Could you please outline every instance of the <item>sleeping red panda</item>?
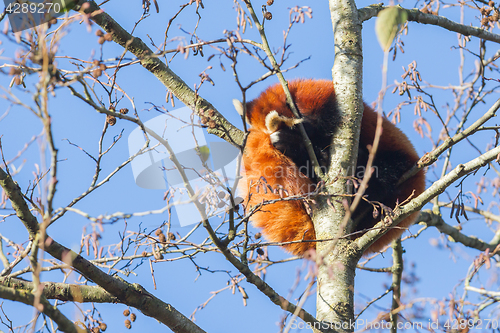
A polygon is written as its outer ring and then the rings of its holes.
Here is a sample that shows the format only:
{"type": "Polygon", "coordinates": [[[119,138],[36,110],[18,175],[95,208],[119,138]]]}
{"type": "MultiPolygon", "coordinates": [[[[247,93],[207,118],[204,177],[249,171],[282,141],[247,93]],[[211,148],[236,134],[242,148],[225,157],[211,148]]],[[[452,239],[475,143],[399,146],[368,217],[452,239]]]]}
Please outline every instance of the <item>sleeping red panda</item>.
{"type": "MultiPolygon", "coordinates": [[[[251,125],[243,156],[244,173],[240,186],[245,195],[246,213],[253,207],[265,200],[281,199],[275,190],[280,189],[289,196],[305,194],[314,191],[318,180],[314,173],[301,135],[296,126],[297,122],[302,122],[313,146],[319,163],[323,170],[327,169],[329,157],[328,147],[337,127],[338,120],[334,105],[335,91],[331,81],[310,79],[289,81],[289,88],[293,98],[303,118],[299,120],[295,119],[288,105],[281,85],[277,84],[267,89],[257,98],[247,104],[246,111],[247,122],[251,125]]],[[[370,179],[365,194],[368,200],[382,203],[386,206],[393,208],[411,196],[416,197],[425,190],[425,173],[421,171],[396,188],[396,185],[401,176],[418,161],[419,157],[408,138],[388,120],[383,118],[383,130],[374,162],[375,172],[370,179]]],[[[250,217],[254,225],[262,230],[267,239],[274,242],[285,242],[315,239],[315,232],[311,218],[303,202],[299,200],[277,201],[279,202],[263,206],[250,217]]],[[[367,146],[373,143],[377,120],[377,113],[365,104],[362,121],[357,166],[362,168],[366,165],[369,153],[367,146]]],[[[376,252],[401,235],[417,218],[419,212],[415,212],[371,245],[365,253],[376,252]]],[[[355,231],[362,231],[372,227],[381,219],[373,217],[372,206],[362,200],[352,217],[358,224],[355,231]]],[[[285,249],[294,254],[301,256],[309,249],[315,248],[315,242],[298,242],[284,245],[285,249]]]]}

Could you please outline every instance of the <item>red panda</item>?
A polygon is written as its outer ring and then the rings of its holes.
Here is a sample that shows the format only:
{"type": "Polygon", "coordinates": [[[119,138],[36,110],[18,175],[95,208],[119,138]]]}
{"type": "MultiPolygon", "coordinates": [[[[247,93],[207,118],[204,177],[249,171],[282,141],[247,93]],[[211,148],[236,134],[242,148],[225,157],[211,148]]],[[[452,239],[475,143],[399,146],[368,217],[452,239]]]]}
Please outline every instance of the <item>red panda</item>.
{"type": "MultiPolygon", "coordinates": [[[[280,199],[279,190],[289,196],[305,194],[314,191],[318,180],[312,169],[302,136],[295,125],[301,121],[313,146],[319,163],[324,171],[328,167],[329,153],[329,144],[338,127],[338,115],[334,107],[335,93],[332,81],[322,80],[302,79],[289,82],[289,89],[303,119],[295,119],[288,105],[281,85],[277,84],[267,89],[257,98],[246,105],[246,115],[250,128],[243,156],[243,178],[239,185],[245,195],[246,213],[253,207],[266,200],[280,199]]],[[[365,194],[368,200],[382,203],[386,206],[393,208],[411,196],[416,197],[425,190],[425,175],[423,170],[396,187],[400,177],[418,161],[419,157],[407,136],[384,117],[383,122],[383,130],[374,162],[375,171],[370,179],[365,194]]],[[[316,239],[312,221],[303,201],[298,200],[278,201],[272,204],[265,205],[251,215],[250,219],[256,227],[261,228],[268,240],[275,242],[286,242],[316,239]]],[[[365,103],[362,121],[357,164],[358,168],[362,168],[366,165],[369,153],[367,146],[373,143],[377,121],[377,113],[365,103]]],[[[389,243],[401,235],[417,218],[419,212],[415,212],[371,245],[364,253],[379,252],[389,243]]],[[[351,217],[358,223],[355,231],[364,231],[374,226],[380,219],[373,216],[372,205],[362,201],[351,217]]],[[[315,248],[315,242],[296,242],[283,247],[293,254],[301,256],[309,249],[315,248]]]]}

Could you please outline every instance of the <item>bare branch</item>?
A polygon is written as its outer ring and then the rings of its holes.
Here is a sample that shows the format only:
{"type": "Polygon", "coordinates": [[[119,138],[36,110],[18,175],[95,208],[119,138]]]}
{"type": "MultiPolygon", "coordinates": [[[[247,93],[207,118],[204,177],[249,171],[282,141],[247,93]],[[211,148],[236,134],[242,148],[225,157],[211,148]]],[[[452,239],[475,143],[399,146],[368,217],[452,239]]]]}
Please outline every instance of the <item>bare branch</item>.
{"type": "MultiPolygon", "coordinates": [[[[416,198],[412,200],[407,204],[401,207],[394,214],[392,226],[396,226],[401,221],[412,213],[419,210],[428,202],[435,197],[442,193],[454,182],[464,176],[475,171],[484,166],[488,165],[488,163],[498,158],[500,151],[500,147],[497,147],[464,164],[460,164],[450,172],[439,180],[435,181],[433,185],[416,198]]],[[[387,230],[384,226],[384,220],[375,225],[374,229],[369,231],[355,241],[359,248],[363,249],[367,248],[370,244],[387,231],[387,230]]]]}
{"type": "MultiPolygon", "coordinates": [[[[407,13],[408,17],[407,16],[408,21],[414,21],[414,22],[439,26],[447,30],[459,33],[465,36],[473,36],[485,40],[491,41],[496,43],[500,43],[500,35],[492,33],[484,29],[477,27],[473,27],[457,23],[445,17],[436,15],[423,13],[418,9],[406,9],[399,7],[407,13]]],[[[365,21],[377,16],[379,12],[388,7],[381,4],[375,4],[359,9],[359,16],[361,21],[365,21]]]]}
{"type": "Polygon", "coordinates": [[[403,267],[404,264],[403,259],[403,250],[401,242],[401,237],[393,241],[392,246],[393,251],[392,282],[391,289],[393,294],[392,298],[391,313],[390,318],[391,322],[391,333],[397,333],[398,321],[399,313],[392,313],[392,312],[400,307],[401,303],[401,290],[403,267]]]}
{"type": "MultiPolygon", "coordinates": [[[[287,103],[296,119],[301,119],[302,117],[292,97],[288,87],[288,83],[285,79],[268,43],[264,29],[264,25],[260,23],[259,19],[258,19],[251,3],[249,0],[244,0],[247,7],[258,30],[262,40],[262,47],[268,57],[275,72],[283,88],[287,101],[287,103]]],[[[323,179],[324,175],[318,161],[311,142],[302,123],[298,123],[297,125],[303,139],[304,146],[305,146],[312,164],[314,171],[318,178],[323,179]]],[[[263,23],[266,20],[265,17],[263,23]]]]}
{"type": "MultiPolygon", "coordinates": [[[[111,276],[103,272],[90,262],[78,254],[55,241],[46,234],[44,240],[42,240],[44,250],[58,260],[68,263],[79,272],[88,279],[96,283],[109,293],[123,302],[128,305],[137,308],[146,315],[154,318],[166,325],[175,332],[189,333],[190,332],[205,332],[169,304],[165,303],[148,292],[141,286],[137,284],[132,285],[125,281],[111,276]]],[[[0,168],[0,185],[8,195],[19,219],[21,220],[30,234],[30,237],[35,238],[39,229],[39,225],[37,220],[32,214],[22,195],[20,188],[4,170],[0,168]]]]}
{"type": "Polygon", "coordinates": [[[500,99],[498,99],[490,108],[487,112],[466,129],[458,133],[452,137],[448,137],[442,144],[432,151],[423,156],[417,164],[411,169],[402,176],[398,183],[398,185],[410,178],[423,168],[432,164],[437,161],[437,160],[440,155],[459,142],[467,138],[479,130],[480,130],[482,125],[495,116],[497,112],[500,107],[500,99]]]}
{"type": "MultiPolygon", "coordinates": [[[[39,303],[42,308],[41,311],[42,312],[53,320],[59,325],[58,330],[63,332],[74,333],[82,332],[82,328],[78,326],[64,316],[56,307],[51,304],[43,297],[39,298],[39,303]]],[[[29,305],[33,305],[35,301],[35,297],[30,290],[20,290],[7,287],[0,285],[0,298],[6,299],[14,301],[23,303],[29,305]]],[[[91,332],[89,331],[85,329],[86,332],[91,332]]]]}
{"type": "MultiPolygon", "coordinates": [[[[87,302],[100,303],[122,303],[119,298],[114,297],[99,286],[92,286],[80,285],[61,283],[43,282],[42,293],[46,299],[55,299],[63,301],[67,301],[83,303],[87,302]]],[[[34,283],[25,280],[12,278],[0,278],[0,285],[17,290],[31,291],[34,287],[34,283]]]]}
{"type": "Polygon", "coordinates": [[[215,107],[196,93],[179,77],[156,56],[155,57],[153,52],[140,38],[132,36],[124,29],[110,16],[106,12],[102,11],[94,1],[86,1],[80,0],[77,9],[86,15],[113,36],[113,40],[120,45],[128,50],[141,60],[141,65],[156,76],[175,96],[199,115],[215,121],[215,126],[207,128],[207,131],[220,137],[230,143],[238,147],[242,144],[244,135],[242,131],[235,127],[230,123],[217,111],[215,107]]]}
{"type": "Polygon", "coordinates": [[[438,215],[429,210],[426,210],[421,212],[418,219],[419,223],[424,223],[429,226],[433,226],[437,228],[440,232],[451,237],[455,242],[460,243],[470,248],[473,248],[481,251],[485,251],[487,249],[494,250],[499,243],[498,241],[495,243],[488,243],[481,240],[474,236],[468,236],[463,234],[456,228],[446,223],[441,216],[438,215]]]}

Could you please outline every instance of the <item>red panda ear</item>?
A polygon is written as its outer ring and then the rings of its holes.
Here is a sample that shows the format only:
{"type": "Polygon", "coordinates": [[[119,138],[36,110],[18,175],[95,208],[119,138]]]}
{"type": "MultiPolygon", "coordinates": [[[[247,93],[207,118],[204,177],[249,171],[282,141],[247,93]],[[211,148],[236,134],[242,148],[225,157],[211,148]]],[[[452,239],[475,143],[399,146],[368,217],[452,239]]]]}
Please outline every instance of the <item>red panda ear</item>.
{"type": "Polygon", "coordinates": [[[267,129],[270,133],[272,133],[276,131],[280,128],[282,124],[290,128],[292,128],[297,124],[301,123],[304,119],[300,119],[290,118],[285,116],[279,115],[277,111],[273,110],[273,111],[269,112],[266,117],[265,120],[265,125],[267,129]]]}
{"type": "MultiPolygon", "coordinates": [[[[243,117],[244,111],[244,107],[241,101],[237,100],[238,99],[233,99],[232,101],[235,108],[235,109],[240,116],[243,117]]],[[[248,110],[248,106],[247,109],[247,113],[245,116],[246,119],[245,120],[248,125],[249,123],[248,110]]]]}
{"type": "Polygon", "coordinates": [[[232,100],[232,101],[235,108],[237,112],[240,116],[243,116],[244,110],[243,104],[239,100],[235,99],[232,100]]]}

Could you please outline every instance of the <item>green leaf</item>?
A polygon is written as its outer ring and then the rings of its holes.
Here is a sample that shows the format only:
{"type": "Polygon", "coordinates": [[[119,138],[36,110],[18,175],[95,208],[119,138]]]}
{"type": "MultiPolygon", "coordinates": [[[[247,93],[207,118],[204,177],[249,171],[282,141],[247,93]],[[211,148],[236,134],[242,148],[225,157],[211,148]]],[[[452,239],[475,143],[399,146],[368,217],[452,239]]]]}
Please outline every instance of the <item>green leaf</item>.
{"type": "Polygon", "coordinates": [[[60,6],[59,7],[53,6],[53,9],[56,13],[57,14],[69,12],[72,8],[74,8],[76,4],[76,0],[53,0],[54,6],[57,2],[60,6]]]}
{"type": "Polygon", "coordinates": [[[197,147],[199,148],[200,156],[203,162],[206,162],[208,159],[210,155],[210,150],[208,146],[204,145],[204,146],[197,147]]]}
{"type": "Polygon", "coordinates": [[[375,27],[375,31],[380,45],[384,51],[388,51],[401,25],[405,23],[407,19],[407,13],[399,7],[394,6],[385,9],[379,12],[376,23],[375,27]]]}

